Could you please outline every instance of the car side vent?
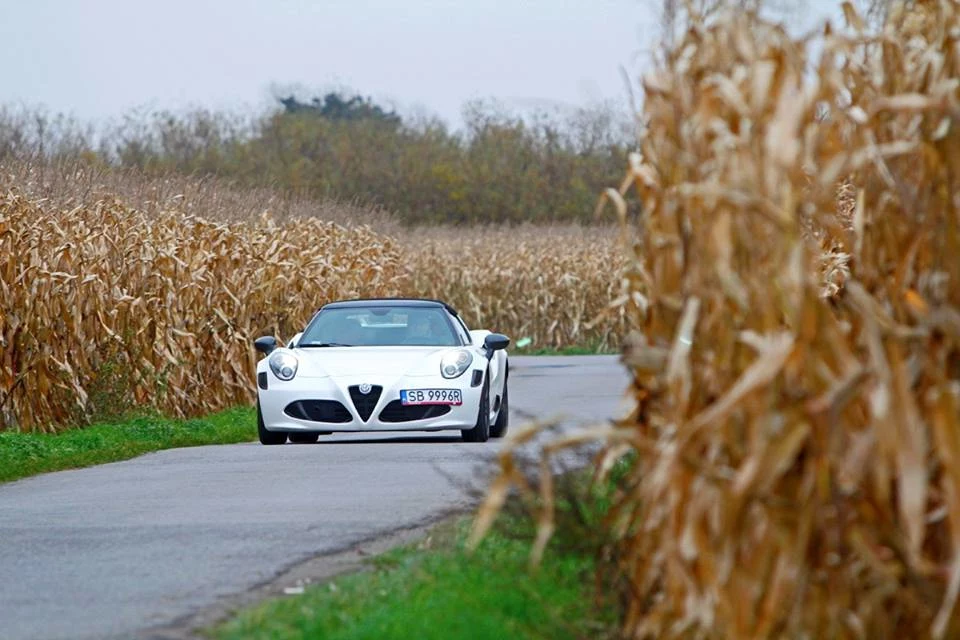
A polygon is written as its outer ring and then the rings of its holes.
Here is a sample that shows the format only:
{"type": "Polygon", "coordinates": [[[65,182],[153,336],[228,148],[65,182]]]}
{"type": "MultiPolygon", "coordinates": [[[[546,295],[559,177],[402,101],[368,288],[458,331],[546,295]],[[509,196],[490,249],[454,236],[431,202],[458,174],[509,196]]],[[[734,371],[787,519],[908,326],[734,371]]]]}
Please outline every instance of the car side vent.
{"type": "Polygon", "coordinates": [[[265,390],[268,389],[268,378],[266,372],[260,372],[257,376],[258,387],[265,390]]]}
{"type": "Polygon", "coordinates": [[[368,393],[361,393],[359,384],[348,387],[352,402],[359,416],[363,422],[367,422],[374,410],[379,400],[382,390],[382,386],[376,385],[371,385],[368,393]]]}
{"type": "Polygon", "coordinates": [[[472,387],[477,387],[482,383],[483,377],[483,371],[479,369],[474,370],[472,379],[471,384],[472,387]]]}

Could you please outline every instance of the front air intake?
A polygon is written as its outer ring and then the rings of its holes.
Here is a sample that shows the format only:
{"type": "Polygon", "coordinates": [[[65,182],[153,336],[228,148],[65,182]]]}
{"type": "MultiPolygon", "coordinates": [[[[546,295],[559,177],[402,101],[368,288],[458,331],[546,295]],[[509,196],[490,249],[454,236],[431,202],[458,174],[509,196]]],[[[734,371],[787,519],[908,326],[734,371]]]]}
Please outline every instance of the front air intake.
{"type": "Polygon", "coordinates": [[[380,422],[391,423],[408,422],[412,421],[429,419],[443,415],[451,411],[451,407],[447,405],[403,405],[400,400],[394,400],[386,405],[379,415],[380,422]]]}
{"type": "Polygon", "coordinates": [[[352,416],[346,407],[338,401],[332,400],[301,400],[290,403],[283,411],[289,416],[301,420],[328,423],[347,423],[352,421],[352,416]]]}
{"type": "Polygon", "coordinates": [[[359,416],[363,422],[367,422],[374,410],[379,400],[382,391],[382,387],[377,385],[370,385],[370,389],[368,393],[361,393],[360,389],[360,385],[352,385],[348,389],[355,408],[359,416]]]}

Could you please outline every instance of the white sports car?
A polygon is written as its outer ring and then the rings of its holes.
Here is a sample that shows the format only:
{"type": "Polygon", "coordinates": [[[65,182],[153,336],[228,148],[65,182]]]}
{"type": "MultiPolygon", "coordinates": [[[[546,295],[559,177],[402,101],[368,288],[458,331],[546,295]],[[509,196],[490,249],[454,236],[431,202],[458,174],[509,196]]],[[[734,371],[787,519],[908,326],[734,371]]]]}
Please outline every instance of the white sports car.
{"type": "Polygon", "coordinates": [[[470,331],[454,309],[439,300],[389,298],[340,301],[324,305],[286,347],[278,348],[276,337],[258,337],[254,346],[265,356],[257,365],[259,441],[264,445],[316,442],[320,435],[336,432],[428,431],[459,430],[465,441],[480,442],[505,435],[508,425],[508,337],[485,330],[470,331]]]}

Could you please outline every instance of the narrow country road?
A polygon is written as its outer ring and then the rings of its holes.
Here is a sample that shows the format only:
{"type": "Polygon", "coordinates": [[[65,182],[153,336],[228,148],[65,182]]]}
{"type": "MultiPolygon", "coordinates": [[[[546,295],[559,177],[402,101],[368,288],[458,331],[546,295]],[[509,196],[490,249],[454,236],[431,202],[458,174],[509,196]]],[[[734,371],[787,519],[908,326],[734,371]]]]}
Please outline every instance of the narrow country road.
{"type": "MultiPolygon", "coordinates": [[[[294,565],[398,530],[424,524],[452,510],[468,506],[468,497],[448,476],[467,480],[501,446],[497,439],[481,444],[462,443],[454,432],[324,436],[318,444],[264,447],[254,443],[169,450],[94,468],[60,472],[0,485],[0,639],[101,639],[150,637],[152,631],[269,581],[294,565]]],[[[628,375],[614,356],[513,357],[510,377],[511,429],[530,416],[546,419],[563,414],[567,423],[602,421],[616,414],[628,375]]]]}

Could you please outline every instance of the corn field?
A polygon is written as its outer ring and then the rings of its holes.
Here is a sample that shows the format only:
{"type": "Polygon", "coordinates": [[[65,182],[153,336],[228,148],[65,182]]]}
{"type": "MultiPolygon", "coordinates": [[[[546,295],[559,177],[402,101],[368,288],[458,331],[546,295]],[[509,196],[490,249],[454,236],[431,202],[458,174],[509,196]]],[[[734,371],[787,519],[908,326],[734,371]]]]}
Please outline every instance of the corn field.
{"type": "Polygon", "coordinates": [[[288,340],[321,304],[340,298],[409,295],[443,298],[459,308],[469,324],[531,339],[535,348],[589,344],[596,348],[615,347],[626,315],[621,313],[588,327],[619,286],[613,263],[623,262],[608,229],[572,226],[489,229],[399,228],[377,210],[363,211],[349,205],[294,202],[294,214],[331,213],[341,224],[321,221],[317,216],[253,216],[262,204],[276,204],[273,195],[212,183],[197,185],[182,177],[156,178],[127,171],[90,173],[81,164],[67,169],[6,166],[0,217],[0,429],[53,430],[145,406],[176,416],[196,415],[255,399],[253,338],[266,333],[288,340]],[[124,200],[108,196],[111,189],[124,194],[124,200]],[[210,216],[194,214],[205,206],[210,216]],[[239,220],[237,210],[250,212],[239,220]]]}
{"type": "Polygon", "coordinates": [[[215,223],[174,211],[148,216],[116,201],[102,201],[69,209],[50,209],[8,191],[0,202],[0,427],[41,430],[82,422],[87,415],[108,412],[112,407],[96,406],[97,400],[129,406],[151,406],[173,416],[193,415],[252,400],[252,378],[256,357],[251,340],[264,332],[289,338],[322,302],[364,294],[397,295],[407,277],[396,243],[363,227],[349,228],[311,218],[277,225],[267,217],[247,222],[215,223]]]}
{"type": "MultiPolygon", "coordinates": [[[[690,27],[643,83],[646,133],[622,186],[607,193],[613,206],[623,211],[622,195],[632,189],[645,205],[639,226],[626,227],[633,240],[622,303],[630,324],[621,356],[633,374],[630,413],[614,426],[599,427],[556,440],[546,447],[542,475],[541,528],[532,559],[542,554],[553,525],[549,458],[557,450],[596,438],[607,444],[596,465],[599,478],[622,456],[633,454],[632,474],[606,521],[619,571],[626,582],[624,634],[636,638],[960,638],[960,287],[960,5],[952,1],[921,0],[893,5],[881,32],[869,33],[851,3],[841,5],[847,22],[799,40],[749,11],[690,18],[690,27]]],[[[483,534],[512,483],[527,490],[510,450],[475,524],[474,543],[483,534]]],[[[534,436],[534,427],[513,432],[514,447],[534,436]]]]}
{"type": "Polygon", "coordinates": [[[530,337],[533,347],[587,346],[603,350],[616,348],[626,325],[626,313],[609,314],[593,323],[619,291],[620,282],[617,276],[625,262],[614,228],[573,226],[531,226],[517,228],[501,227],[465,229],[436,228],[424,233],[413,230],[401,238],[411,261],[411,290],[419,295],[447,300],[471,323],[505,332],[515,340],[530,337]]]}

